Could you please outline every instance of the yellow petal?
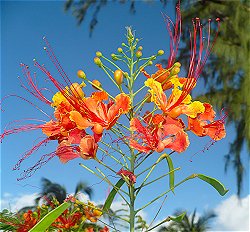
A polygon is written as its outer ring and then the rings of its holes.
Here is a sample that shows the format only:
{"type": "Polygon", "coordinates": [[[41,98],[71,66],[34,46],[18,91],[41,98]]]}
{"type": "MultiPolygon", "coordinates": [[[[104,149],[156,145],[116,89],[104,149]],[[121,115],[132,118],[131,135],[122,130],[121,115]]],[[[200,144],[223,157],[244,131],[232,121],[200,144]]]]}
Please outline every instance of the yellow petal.
{"type": "Polygon", "coordinates": [[[185,114],[190,117],[193,118],[197,117],[197,114],[202,113],[205,111],[205,107],[204,107],[203,103],[202,103],[198,101],[195,101],[191,103],[191,104],[183,106],[182,111],[183,114],[185,114]]]}
{"type": "Polygon", "coordinates": [[[52,98],[53,103],[50,105],[53,107],[57,107],[61,102],[66,101],[66,99],[61,92],[57,92],[52,98]]]}

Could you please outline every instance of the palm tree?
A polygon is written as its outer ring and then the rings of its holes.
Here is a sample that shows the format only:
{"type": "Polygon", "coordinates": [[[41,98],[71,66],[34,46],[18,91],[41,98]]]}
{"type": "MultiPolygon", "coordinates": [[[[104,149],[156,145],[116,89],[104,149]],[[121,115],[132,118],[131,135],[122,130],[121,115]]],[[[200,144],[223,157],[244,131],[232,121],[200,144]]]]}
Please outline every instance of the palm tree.
{"type": "MultiPolygon", "coordinates": [[[[61,185],[50,181],[49,179],[43,178],[42,179],[42,187],[41,191],[35,201],[37,205],[41,199],[45,197],[47,197],[48,199],[52,199],[50,198],[54,197],[60,202],[58,203],[63,203],[67,196],[67,192],[64,186],[61,185]]],[[[81,192],[85,193],[91,198],[93,194],[93,190],[89,187],[83,182],[78,182],[75,189],[74,195],[75,197],[81,192]]]]}
{"type": "MultiPolygon", "coordinates": [[[[67,196],[67,192],[64,186],[61,185],[57,183],[55,183],[46,178],[42,178],[41,182],[42,187],[38,197],[35,200],[35,205],[33,206],[26,206],[19,210],[19,212],[24,212],[28,210],[34,210],[38,204],[42,202],[41,201],[42,199],[45,204],[48,204],[47,200],[51,200],[52,198],[56,198],[60,204],[63,203],[67,196]]],[[[85,182],[78,182],[75,189],[74,196],[75,198],[80,193],[84,193],[88,195],[90,199],[92,198],[93,194],[93,190],[88,186],[87,186],[85,182]]]]}
{"type": "MultiPolygon", "coordinates": [[[[186,214],[181,222],[176,222],[172,221],[168,226],[161,227],[158,231],[159,232],[204,232],[211,228],[210,227],[209,225],[211,220],[215,218],[217,216],[212,212],[207,212],[203,215],[197,218],[196,211],[195,209],[194,212],[190,215],[188,215],[186,214]]],[[[179,215],[183,213],[185,211],[178,211],[175,214],[175,215],[179,215]]]]}

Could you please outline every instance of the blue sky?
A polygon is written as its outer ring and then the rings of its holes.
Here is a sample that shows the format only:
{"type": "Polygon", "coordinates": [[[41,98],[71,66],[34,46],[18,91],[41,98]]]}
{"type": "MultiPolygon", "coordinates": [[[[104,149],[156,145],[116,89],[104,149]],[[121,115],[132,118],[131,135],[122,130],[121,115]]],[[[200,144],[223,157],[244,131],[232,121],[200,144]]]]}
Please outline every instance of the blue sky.
{"type": "MultiPolygon", "coordinates": [[[[129,4],[122,5],[111,2],[105,6],[99,15],[99,22],[91,38],[89,37],[88,24],[91,18],[91,14],[87,14],[85,25],[77,26],[75,18],[69,12],[65,13],[63,9],[63,1],[1,1],[1,97],[14,93],[40,105],[45,112],[52,114],[52,110],[35,99],[20,86],[17,76],[21,75],[20,63],[22,62],[30,66],[32,71],[38,71],[33,66],[33,57],[48,68],[55,77],[59,76],[43,49],[44,45],[42,38],[46,34],[61,64],[74,83],[79,80],[76,76],[77,69],[83,69],[90,78],[102,80],[103,87],[109,89],[110,83],[104,79],[104,74],[92,63],[97,49],[107,56],[116,50],[124,40],[125,26],[133,26],[139,39],[142,38],[141,42],[145,56],[153,54],[160,49],[168,50],[168,34],[161,15],[162,11],[173,17],[174,9],[171,1],[165,10],[160,3],[145,4],[141,2],[136,2],[136,15],[129,14],[129,4]]],[[[231,191],[223,198],[209,186],[201,181],[195,180],[186,183],[176,190],[176,196],[169,195],[161,213],[159,219],[171,214],[178,208],[183,208],[191,211],[196,208],[201,213],[206,209],[214,209],[225,200],[236,193],[236,182],[235,175],[231,168],[224,175],[224,155],[228,153],[229,144],[233,141],[235,134],[232,126],[227,126],[227,138],[218,142],[207,151],[191,157],[197,152],[203,149],[209,139],[190,136],[191,144],[188,150],[182,154],[174,154],[173,160],[176,167],[183,167],[176,175],[178,181],[193,173],[200,173],[217,178],[231,191]]],[[[79,180],[86,181],[94,190],[94,201],[99,201],[105,199],[107,192],[107,186],[78,165],[80,161],[92,167],[96,165],[91,161],[73,160],[65,165],[61,164],[57,158],[55,158],[35,173],[32,177],[22,181],[16,181],[21,171],[12,171],[13,165],[18,161],[18,157],[37,142],[37,138],[41,138],[42,134],[38,132],[29,132],[8,136],[1,145],[1,190],[2,198],[7,195],[20,196],[39,192],[40,178],[45,177],[66,187],[69,192],[73,192],[76,184],[79,180]]],[[[15,98],[9,98],[3,102],[1,118],[2,128],[9,122],[17,119],[30,118],[46,119],[42,114],[30,105],[15,98]]],[[[138,204],[144,204],[156,191],[163,192],[167,187],[167,179],[147,190],[139,198],[138,204]]],[[[55,150],[56,142],[33,154],[31,159],[26,160],[22,168],[29,168],[43,153],[55,150]]],[[[244,178],[242,197],[247,197],[249,193],[248,184],[248,178],[244,178]]],[[[168,168],[162,163],[158,168],[154,176],[164,172],[168,168]]],[[[151,213],[158,205],[146,209],[147,219],[151,218],[155,215],[151,213]]],[[[201,79],[197,87],[197,93],[203,93],[204,87],[201,79]]],[[[244,163],[248,163],[246,147],[243,151],[244,163]]],[[[158,157],[153,156],[148,162],[146,166],[155,161],[158,157]]],[[[249,177],[249,170],[246,170],[245,177],[249,177]]],[[[44,84],[42,78],[37,80],[44,84]]]]}

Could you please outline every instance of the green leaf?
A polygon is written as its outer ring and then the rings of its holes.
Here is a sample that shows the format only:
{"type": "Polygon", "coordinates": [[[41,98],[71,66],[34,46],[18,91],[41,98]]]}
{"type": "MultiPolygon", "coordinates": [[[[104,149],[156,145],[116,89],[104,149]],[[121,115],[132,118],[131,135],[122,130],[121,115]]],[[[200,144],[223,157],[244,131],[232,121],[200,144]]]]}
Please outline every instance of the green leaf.
{"type": "Polygon", "coordinates": [[[103,212],[108,212],[108,211],[110,208],[115,196],[116,195],[118,191],[125,182],[123,179],[120,179],[116,184],[112,190],[109,194],[104,204],[103,208],[103,212]]]}
{"type": "Polygon", "coordinates": [[[40,232],[45,231],[60,215],[72,204],[68,202],[65,202],[50,212],[35,225],[29,232],[40,232]]]}
{"type": "Polygon", "coordinates": [[[206,176],[202,174],[197,174],[197,177],[211,185],[218,191],[221,196],[224,196],[229,190],[226,189],[225,186],[216,179],[208,176],[206,176]]]}
{"type": "Polygon", "coordinates": [[[174,193],[174,188],[175,184],[174,183],[175,177],[175,173],[173,164],[172,160],[168,154],[165,158],[166,158],[168,164],[169,170],[169,186],[172,192],[174,193]]]}
{"type": "Polygon", "coordinates": [[[180,223],[182,221],[186,214],[186,212],[184,212],[179,215],[175,217],[170,216],[169,219],[176,222],[180,223]]]}

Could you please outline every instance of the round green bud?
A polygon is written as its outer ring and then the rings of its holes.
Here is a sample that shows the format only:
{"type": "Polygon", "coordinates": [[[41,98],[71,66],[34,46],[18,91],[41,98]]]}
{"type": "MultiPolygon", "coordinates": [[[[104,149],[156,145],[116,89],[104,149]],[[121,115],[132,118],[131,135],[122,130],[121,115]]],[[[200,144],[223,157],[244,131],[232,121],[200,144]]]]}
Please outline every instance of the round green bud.
{"type": "Polygon", "coordinates": [[[137,37],[135,41],[138,42],[139,42],[139,39],[137,37]]]}
{"type": "Polygon", "coordinates": [[[125,78],[128,78],[129,76],[130,75],[126,72],[123,73],[123,74],[125,78]]]}
{"type": "Polygon", "coordinates": [[[140,45],[138,48],[139,51],[142,51],[143,49],[142,45],[141,47],[140,45]]]}
{"type": "Polygon", "coordinates": [[[119,47],[117,50],[120,54],[121,53],[123,52],[123,49],[119,47]]]}
{"type": "Polygon", "coordinates": [[[142,56],[142,52],[141,51],[137,51],[136,53],[136,57],[139,58],[142,56]]]}
{"type": "Polygon", "coordinates": [[[97,57],[102,57],[102,53],[99,51],[97,51],[96,54],[97,57]]]}
{"type": "Polygon", "coordinates": [[[150,66],[154,64],[153,63],[150,59],[150,61],[148,61],[148,65],[150,66]]]}
{"type": "Polygon", "coordinates": [[[122,46],[126,46],[126,44],[124,43],[122,43],[122,46]]]}
{"type": "Polygon", "coordinates": [[[175,75],[179,73],[180,72],[180,68],[179,67],[175,67],[171,70],[170,74],[173,75],[175,75]]]}
{"type": "Polygon", "coordinates": [[[111,56],[113,60],[118,60],[117,56],[113,53],[112,52],[111,56]]]}
{"type": "Polygon", "coordinates": [[[164,54],[164,50],[159,50],[157,54],[158,56],[162,56],[164,54]]]}
{"type": "Polygon", "coordinates": [[[175,67],[179,67],[180,68],[181,67],[181,63],[180,62],[176,62],[176,64],[175,62],[173,66],[175,67]]]}
{"type": "Polygon", "coordinates": [[[102,63],[100,59],[101,58],[96,57],[94,58],[94,62],[97,66],[101,67],[102,63]]]}

